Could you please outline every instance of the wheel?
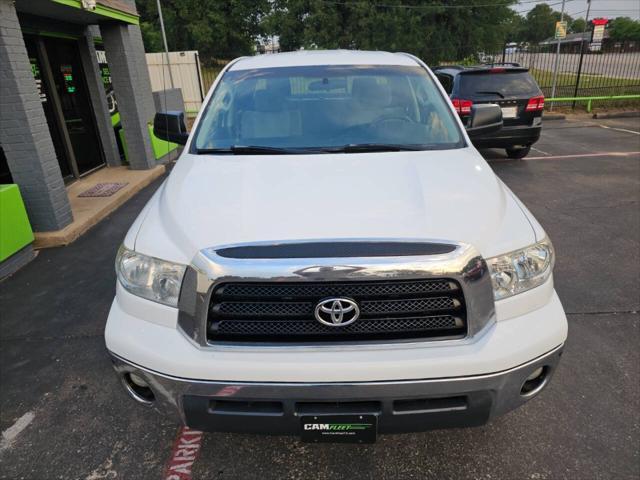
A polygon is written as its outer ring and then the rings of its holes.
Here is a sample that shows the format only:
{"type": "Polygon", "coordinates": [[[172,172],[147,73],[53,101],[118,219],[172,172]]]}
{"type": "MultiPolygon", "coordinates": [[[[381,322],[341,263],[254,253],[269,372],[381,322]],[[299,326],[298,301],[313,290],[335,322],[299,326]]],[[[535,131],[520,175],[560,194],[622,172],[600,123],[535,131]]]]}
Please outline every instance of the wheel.
{"type": "Polygon", "coordinates": [[[515,148],[507,148],[506,151],[508,157],[512,159],[521,159],[525,157],[529,154],[531,147],[532,146],[525,146],[527,147],[515,148]]]}

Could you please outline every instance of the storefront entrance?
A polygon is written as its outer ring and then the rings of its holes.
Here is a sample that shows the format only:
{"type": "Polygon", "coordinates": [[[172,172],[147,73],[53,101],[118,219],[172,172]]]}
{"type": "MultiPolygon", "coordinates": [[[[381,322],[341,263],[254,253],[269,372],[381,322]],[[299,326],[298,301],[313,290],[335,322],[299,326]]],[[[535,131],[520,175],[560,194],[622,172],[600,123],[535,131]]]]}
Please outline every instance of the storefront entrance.
{"type": "Polygon", "coordinates": [[[77,44],[74,40],[25,35],[24,38],[32,68],[63,177],[68,180],[79,177],[105,164],[101,144],[98,136],[77,44]]]}

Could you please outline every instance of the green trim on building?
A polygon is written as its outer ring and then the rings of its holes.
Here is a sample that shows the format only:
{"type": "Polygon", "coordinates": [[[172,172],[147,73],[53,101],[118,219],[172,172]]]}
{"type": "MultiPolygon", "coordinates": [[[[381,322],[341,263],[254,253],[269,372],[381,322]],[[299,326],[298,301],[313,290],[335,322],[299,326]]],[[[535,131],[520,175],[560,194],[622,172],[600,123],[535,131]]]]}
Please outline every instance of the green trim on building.
{"type": "Polygon", "coordinates": [[[154,154],[155,159],[157,160],[175,150],[178,146],[178,144],[166,141],[159,138],[154,135],[153,129],[153,125],[149,124],[148,126],[152,147],[154,154]]]}
{"type": "MultiPolygon", "coordinates": [[[[178,144],[163,140],[155,136],[153,132],[153,124],[148,124],[149,133],[151,141],[154,157],[157,160],[168,154],[178,148],[178,144]]],[[[124,133],[124,129],[121,128],[118,132],[124,151],[125,160],[129,163],[128,151],[124,133]]],[[[113,122],[113,115],[112,120],[113,122]]]]}
{"type": "Polygon", "coordinates": [[[35,28],[25,27],[21,28],[23,34],[27,34],[38,35],[48,37],[64,39],[69,40],[76,40],[80,38],[82,34],[73,35],[75,34],[57,32],[40,30],[35,28]]]}
{"type": "MultiPolygon", "coordinates": [[[[95,9],[91,11],[87,10],[90,13],[121,21],[126,23],[138,25],[139,23],[139,17],[136,15],[97,3],[95,9]]],[[[75,8],[82,9],[82,0],[51,0],[54,2],[63,5],[75,8]]]]}
{"type": "Polygon", "coordinates": [[[120,113],[118,112],[116,112],[110,116],[111,120],[112,127],[116,127],[120,121],[120,113]]]}
{"type": "Polygon", "coordinates": [[[14,184],[0,185],[0,261],[3,261],[34,241],[34,236],[31,227],[18,186],[14,184]]]}

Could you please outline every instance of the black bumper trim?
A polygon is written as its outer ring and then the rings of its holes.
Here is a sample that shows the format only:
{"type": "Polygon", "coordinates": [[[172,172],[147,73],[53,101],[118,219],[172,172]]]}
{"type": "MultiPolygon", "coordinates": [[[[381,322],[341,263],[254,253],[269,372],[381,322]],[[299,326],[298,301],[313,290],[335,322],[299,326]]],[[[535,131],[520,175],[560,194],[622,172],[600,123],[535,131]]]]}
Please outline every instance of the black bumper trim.
{"type": "Polygon", "coordinates": [[[473,139],[473,144],[478,148],[507,148],[512,146],[531,145],[537,142],[540,137],[542,128],[541,124],[536,126],[504,127],[496,133],[486,137],[477,137],[473,139]]]}

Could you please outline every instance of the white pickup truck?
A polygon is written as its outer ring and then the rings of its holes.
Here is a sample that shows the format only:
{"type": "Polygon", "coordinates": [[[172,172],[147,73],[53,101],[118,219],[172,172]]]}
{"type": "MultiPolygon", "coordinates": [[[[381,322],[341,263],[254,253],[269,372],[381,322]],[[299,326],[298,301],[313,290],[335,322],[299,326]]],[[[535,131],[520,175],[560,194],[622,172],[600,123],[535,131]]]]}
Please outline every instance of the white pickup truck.
{"type": "Polygon", "coordinates": [[[480,425],[527,402],[547,385],[559,361],[567,335],[566,317],[553,285],[554,248],[542,228],[530,212],[498,178],[469,141],[472,136],[501,128],[501,109],[495,105],[475,105],[466,131],[430,69],[409,54],[347,51],[310,51],[241,58],[228,64],[211,89],[189,135],[181,111],[157,114],[154,125],[156,136],[186,145],[174,168],[131,227],[116,257],[117,286],[104,337],[121,382],[132,397],[198,430],[298,434],[305,441],[371,442],[381,433],[480,425]]]}

